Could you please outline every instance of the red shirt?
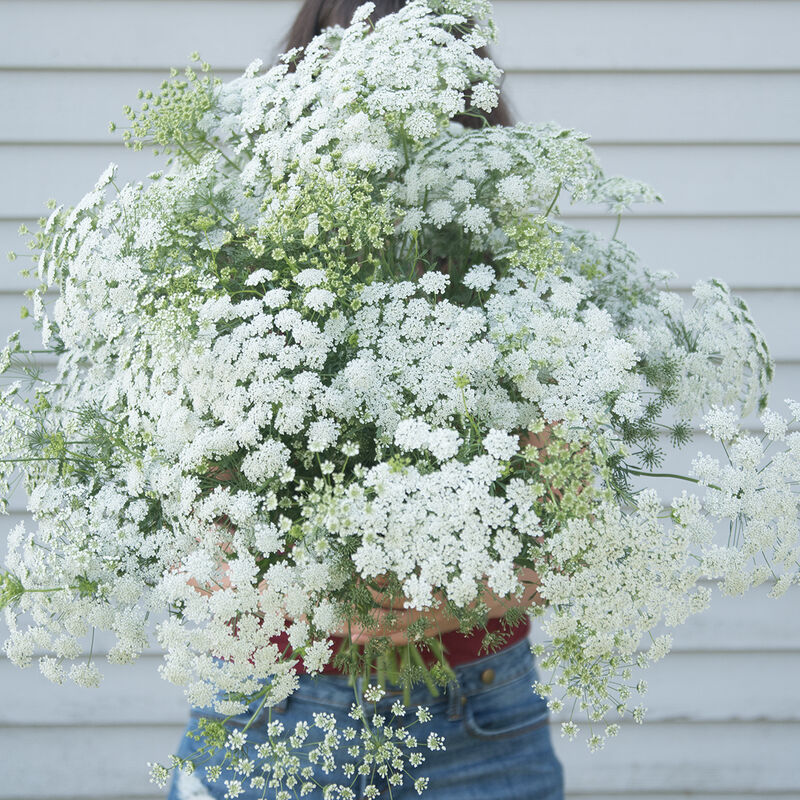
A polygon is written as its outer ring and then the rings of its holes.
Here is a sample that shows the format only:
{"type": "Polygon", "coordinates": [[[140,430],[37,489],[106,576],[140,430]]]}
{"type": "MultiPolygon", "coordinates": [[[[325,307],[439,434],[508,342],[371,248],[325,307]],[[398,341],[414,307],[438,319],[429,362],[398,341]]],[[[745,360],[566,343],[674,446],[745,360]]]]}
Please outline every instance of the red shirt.
{"type": "MultiPolygon", "coordinates": [[[[452,631],[441,635],[441,642],[449,665],[453,667],[476,660],[492,652],[498,652],[526,638],[530,630],[530,621],[526,616],[519,624],[509,630],[500,618],[487,620],[486,629],[478,628],[469,634],[463,634],[458,631],[452,631]],[[481,648],[484,636],[487,631],[491,633],[505,632],[507,638],[500,646],[488,652],[481,648]]],[[[283,651],[288,648],[288,635],[284,632],[271,639],[283,651]]],[[[343,674],[332,665],[332,659],[322,668],[322,674],[343,674]]],[[[345,641],[342,637],[332,636],[334,655],[345,641]]],[[[434,663],[435,657],[426,651],[421,654],[428,667],[434,663]]],[[[300,658],[296,668],[298,674],[305,674],[305,669],[300,658]]]]}

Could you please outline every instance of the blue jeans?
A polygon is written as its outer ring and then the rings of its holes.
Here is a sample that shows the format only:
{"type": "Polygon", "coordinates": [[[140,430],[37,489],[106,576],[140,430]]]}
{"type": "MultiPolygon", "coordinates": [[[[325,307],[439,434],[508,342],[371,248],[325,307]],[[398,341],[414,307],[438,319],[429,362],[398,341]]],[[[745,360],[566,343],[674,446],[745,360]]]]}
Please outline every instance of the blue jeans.
{"type": "MultiPolygon", "coordinates": [[[[528,642],[524,640],[508,648],[455,668],[457,677],[437,699],[422,684],[411,691],[410,718],[416,705],[428,706],[433,720],[410,729],[423,743],[431,731],[444,737],[446,750],[431,751],[421,748],[426,760],[420,767],[410,768],[413,778],[427,776],[430,782],[422,798],[438,800],[563,800],[563,770],[551,746],[546,701],[533,693],[531,685],[538,677],[528,642]]],[[[299,720],[312,721],[313,712],[333,713],[339,727],[359,726],[347,715],[354,700],[354,691],[345,678],[337,675],[301,676],[298,691],[280,704],[264,711],[248,730],[248,745],[264,742],[267,719],[280,720],[290,734],[299,720]]],[[[225,781],[235,776],[224,771],[215,782],[206,781],[202,766],[191,777],[175,771],[167,800],[221,799],[226,792],[225,781]]],[[[408,776],[401,786],[390,787],[376,777],[381,800],[407,800],[418,796],[408,776]]],[[[358,799],[363,798],[367,778],[356,776],[348,781],[339,770],[328,775],[317,771],[319,781],[337,780],[353,787],[358,799]]],[[[274,799],[276,790],[251,788],[247,778],[241,800],[274,799]]],[[[376,713],[392,716],[389,709],[400,694],[390,693],[377,703],[376,713]]],[[[184,736],[177,754],[185,758],[197,749],[197,742],[184,736]]],[[[195,730],[199,716],[218,716],[207,710],[194,709],[186,733],[195,730]]],[[[250,720],[249,712],[229,721],[230,730],[240,729],[250,720]]],[[[306,798],[321,800],[323,790],[315,788],[306,798]]],[[[372,704],[364,704],[370,714],[374,711],[372,704]]],[[[220,763],[215,756],[209,763],[220,763]]]]}

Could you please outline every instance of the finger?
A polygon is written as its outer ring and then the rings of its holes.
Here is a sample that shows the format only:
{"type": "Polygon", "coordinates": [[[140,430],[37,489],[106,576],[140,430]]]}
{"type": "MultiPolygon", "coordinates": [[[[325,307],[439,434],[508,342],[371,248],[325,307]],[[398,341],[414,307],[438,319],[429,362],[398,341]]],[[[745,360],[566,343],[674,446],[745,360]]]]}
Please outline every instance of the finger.
{"type": "Polygon", "coordinates": [[[389,639],[394,646],[404,646],[408,644],[409,640],[407,632],[403,630],[390,632],[377,630],[368,630],[359,628],[357,631],[351,628],[351,632],[350,639],[353,644],[362,644],[367,642],[370,638],[385,637],[389,639]]]}
{"type": "Polygon", "coordinates": [[[373,617],[376,625],[367,628],[351,623],[350,627],[349,636],[353,643],[363,642],[370,638],[375,638],[383,636],[387,637],[394,642],[396,637],[400,637],[400,644],[408,643],[406,628],[410,622],[409,615],[403,612],[398,613],[391,609],[378,608],[373,610],[373,617]]]}
{"type": "Polygon", "coordinates": [[[383,593],[370,587],[367,587],[374,601],[380,609],[392,609],[391,600],[383,593]]]}
{"type": "Polygon", "coordinates": [[[358,628],[354,629],[351,626],[350,635],[350,639],[352,643],[357,644],[364,634],[363,630],[358,628]]]}
{"type": "Polygon", "coordinates": [[[380,591],[374,589],[368,586],[367,588],[380,609],[392,610],[397,611],[403,609],[406,599],[404,596],[395,596],[391,597],[380,591]]]}

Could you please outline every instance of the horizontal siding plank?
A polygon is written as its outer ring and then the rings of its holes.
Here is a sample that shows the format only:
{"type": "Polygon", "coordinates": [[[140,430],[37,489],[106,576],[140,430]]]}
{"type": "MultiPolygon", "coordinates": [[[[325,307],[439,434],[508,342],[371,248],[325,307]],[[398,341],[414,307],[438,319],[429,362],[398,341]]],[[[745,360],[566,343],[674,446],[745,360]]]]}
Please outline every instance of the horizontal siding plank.
{"type": "Polygon", "coordinates": [[[137,662],[128,665],[108,664],[102,657],[97,664],[103,675],[103,683],[93,690],[76,686],[69,681],[60,686],[53,684],[43,677],[35,664],[29,668],[21,669],[6,659],[0,659],[0,681],[3,686],[15,687],[0,708],[0,727],[26,725],[86,726],[125,724],[130,725],[166,725],[179,726],[187,721],[189,706],[181,688],[170,683],[160,677],[156,668],[163,661],[160,654],[141,656],[137,662]]]}
{"type": "Polygon", "coordinates": [[[535,0],[531,2],[494,2],[495,16],[499,31],[497,61],[506,68],[552,71],[576,69],[625,70],[635,71],[650,70],[796,69],[800,61],[794,33],[800,26],[800,3],[762,0],[757,3],[713,0],[651,0],[636,2],[625,0],[535,0]]]}
{"type": "MultiPolygon", "coordinates": [[[[623,221],[618,235],[638,253],[642,264],[652,269],[674,270],[679,276],[670,284],[676,288],[690,287],[696,280],[718,277],[737,289],[800,288],[800,252],[794,241],[800,220],[793,218],[680,218],[668,219],[628,215],[623,221]]],[[[36,219],[28,218],[20,221],[0,220],[0,292],[20,291],[33,285],[31,280],[20,276],[19,271],[33,263],[26,245],[28,237],[20,237],[17,230],[23,221],[33,230],[37,229],[36,219]],[[23,255],[14,262],[5,261],[6,254],[12,250],[23,255]]],[[[567,222],[572,226],[596,231],[606,236],[612,236],[617,220],[610,218],[585,218],[570,216],[567,222]]]]}
{"type": "MultiPolygon", "coordinates": [[[[673,652],[658,663],[636,675],[647,682],[648,690],[640,700],[647,709],[646,722],[654,723],[661,722],[797,722],[800,698],[795,690],[799,653],[729,653],[725,652],[689,653],[673,652]]],[[[798,606],[798,598],[787,598],[788,603],[798,606]]],[[[795,645],[800,647],[800,636],[796,636],[795,645]]],[[[569,719],[562,712],[556,719],[569,719]]],[[[674,631],[677,639],[682,631],[674,631]]]]}
{"type": "MultiPolygon", "coordinates": [[[[800,747],[800,724],[700,724],[685,726],[653,723],[635,729],[627,728],[598,755],[589,754],[582,743],[561,741],[556,727],[552,732],[557,752],[564,763],[568,792],[621,796],[646,793],[737,794],[744,786],[752,793],[788,793],[800,790],[800,767],[795,757],[800,747]]],[[[182,729],[171,727],[139,727],[117,726],[75,729],[68,735],[61,729],[18,728],[0,730],[0,745],[6,761],[0,795],[4,800],[27,795],[56,797],[109,798],[121,795],[164,796],[148,784],[146,761],[163,759],[176,747],[182,729]],[[36,764],[47,764],[47,769],[31,769],[31,753],[36,753],[36,764]]]]}
{"type": "Polygon", "coordinates": [[[199,51],[202,57],[216,67],[241,70],[256,56],[271,62],[279,42],[288,30],[300,5],[297,0],[270,0],[266,2],[250,2],[246,0],[228,0],[223,4],[216,2],[188,2],[184,0],[115,0],[111,3],[86,0],[2,0],[0,11],[5,23],[0,31],[0,68],[50,68],[168,69],[173,66],[183,69],[192,51],[199,51]],[[40,24],[43,19],[49,20],[48,26],[40,24]]]}
{"type": "MultiPolygon", "coordinates": [[[[7,336],[14,331],[20,330],[22,347],[26,349],[41,349],[41,332],[34,329],[34,321],[32,315],[22,319],[21,315],[23,306],[31,306],[26,298],[20,293],[0,294],[0,343],[5,346],[7,336]]],[[[48,309],[52,308],[52,302],[47,305],[48,309]]]]}
{"type": "Polygon", "coordinates": [[[598,754],[590,754],[581,742],[561,740],[556,727],[552,731],[556,751],[564,764],[567,792],[609,794],[613,796],[649,792],[656,794],[683,792],[690,796],[713,792],[726,797],[745,788],[755,793],[800,791],[800,764],[796,757],[800,743],[800,726],[793,724],[711,724],[679,725],[645,723],[640,729],[626,728],[598,754]]]}
{"type": "MultiPolygon", "coordinates": [[[[668,219],[628,215],[622,221],[618,236],[637,252],[643,265],[655,270],[672,270],[679,275],[672,285],[676,288],[687,288],[698,280],[717,276],[736,289],[792,287],[800,285],[800,253],[794,241],[799,222],[796,218],[769,218],[689,217],[668,219]]],[[[616,220],[570,216],[564,220],[572,226],[596,231],[606,236],[613,235],[616,220]]]]}
{"type": "MultiPolygon", "coordinates": [[[[794,639],[795,650],[782,652],[673,652],[659,663],[636,675],[647,680],[649,688],[642,700],[647,710],[647,722],[800,722],[800,694],[794,691],[796,674],[800,673],[800,640],[794,639]]],[[[153,653],[130,665],[100,664],[104,677],[100,688],[88,690],[69,684],[56,686],[46,680],[35,666],[22,670],[7,660],[0,660],[0,685],[14,688],[0,708],[0,727],[40,725],[67,727],[90,727],[98,725],[180,725],[186,721],[188,707],[181,688],[162,680],[156,670],[161,658],[153,653]]],[[[788,597],[775,603],[788,604],[797,612],[800,598],[788,597]]],[[[562,712],[555,719],[569,718],[562,712]]],[[[791,631],[786,631],[787,640],[791,638],[791,631]]]]}
{"type": "MultiPolygon", "coordinates": [[[[32,218],[18,221],[0,220],[0,292],[4,295],[17,295],[21,306],[23,299],[22,292],[36,284],[35,278],[25,277],[20,274],[22,270],[35,267],[36,263],[27,244],[30,237],[19,235],[19,226],[25,223],[30,230],[38,230],[38,221],[32,218]],[[8,260],[8,254],[13,251],[17,256],[14,261],[8,260]]],[[[7,325],[12,326],[17,320],[7,320],[7,325]]]]}
{"type": "MultiPolygon", "coordinates": [[[[766,0],[757,3],[713,0],[686,1],[661,0],[633,3],[622,0],[540,0],[525,3],[500,0],[494,4],[500,35],[496,50],[499,62],[507,68],[549,71],[599,69],[631,70],[798,70],[800,62],[794,34],[800,25],[800,7],[797,3],[766,0]]],[[[267,57],[289,26],[300,3],[288,0],[265,2],[229,0],[224,4],[183,0],[117,0],[113,2],[71,0],[68,6],[59,0],[5,0],[0,7],[6,23],[0,35],[0,67],[78,67],[145,68],[180,65],[187,54],[196,49],[217,67],[238,68],[257,55],[267,57]],[[42,27],[40,20],[47,19],[52,23],[42,27]]]]}
{"type": "MultiPolygon", "coordinates": [[[[773,145],[769,146],[635,145],[606,145],[595,147],[598,160],[607,175],[622,175],[647,182],[664,198],[663,202],[635,206],[631,214],[635,216],[733,215],[742,216],[797,215],[800,211],[800,199],[792,188],[800,179],[800,147],[773,145]]],[[[565,203],[559,205],[562,212],[600,216],[599,212],[582,205],[569,206],[565,203]]]]}
{"type": "MultiPolygon", "coordinates": [[[[162,81],[169,78],[167,71],[129,72],[81,72],[67,71],[18,71],[0,81],[0,104],[15,111],[0,119],[0,142],[108,144],[121,142],[121,131],[129,124],[121,109],[125,104],[137,109],[142,101],[137,99],[138,90],[157,92],[162,81]],[[111,133],[107,128],[111,120],[118,124],[118,132],[111,133]]],[[[220,77],[227,81],[242,73],[238,72],[221,72],[220,77]]]]}
{"type": "Polygon", "coordinates": [[[525,121],[551,120],[590,133],[593,143],[692,143],[795,142],[800,134],[800,107],[796,101],[800,91],[800,75],[780,74],[719,74],[685,73],[679,74],[509,73],[504,84],[516,118],[525,121]]]}
{"type": "Polygon", "coordinates": [[[4,191],[0,198],[0,218],[14,219],[47,217],[50,212],[46,205],[48,199],[54,199],[66,206],[73,206],[89,191],[108,164],[113,161],[119,165],[118,185],[144,179],[149,172],[164,168],[165,158],[156,158],[149,152],[135,152],[119,145],[63,146],[16,145],[0,147],[0,172],[4,177],[4,191]]]}
{"type": "Polygon", "coordinates": [[[0,798],[4,800],[26,796],[60,798],[75,797],[108,800],[123,796],[163,798],[166,792],[149,783],[147,762],[165,761],[169,754],[176,750],[183,730],[182,726],[164,726],[133,727],[119,726],[67,730],[55,728],[0,728],[0,745],[3,755],[3,779],[0,783],[0,798]]]}
{"type": "MultiPolygon", "coordinates": [[[[556,74],[509,73],[504,86],[516,118],[526,121],[552,120],[590,133],[594,143],[695,143],[800,142],[800,105],[795,101],[800,93],[800,75],[772,74],[556,74]]],[[[0,106],[11,111],[0,119],[0,142],[118,143],[120,134],[108,132],[107,124],[113,119],[121,128],[128,124],[121,110],[126,103],[138,108],[137,90],[157,90],[167,72],[127,72],[19,71],[0,82],[0,106]]],[[[226,81],[239,73],[225,72],[220,75],[226,81]]]]}
{"type": "MultiPolygon", "coordinates": [[[[715,589],[708,609],[689,618],[685,624],[676,628],[661,628],[660,633],[670,633],[673,638],[672,653],[665,658],[662,666],[657,664],[650,668],[649,675],[656,675],[656,669],[670,670],[670,662],[680,654],[698,654],[702,656],[723,652],[729,654],[731,659],[739,657],[732,654],[751,653],[769,659],[773,653],[794,653],[800,650],[800,590],[794,587],[780,598],[768,597],[769,586],[763,585],[751,590],[744,596],[723,596],[715,589]]],[[[543,635],[537,625],[532,628],[532,640],[541,642],[543,635]]],[[[707,673],[701,677],[697,675],[697,681],[713,681],[713,673],[707,673]]],[[[656,678],[650,679],[644,674],[654,691],[656,678]]]]}
{"type": "MultiPolygon", "coordinates": [[[[694,215],[727,216],[799,216],[800,197],[793,187],[800,182],[800,146],[779,146],[625,145],[621,146],[601,145],[595,148],[598,159],[608,175],[620,174],[648,182],[664,197],[664,203],[637,205],[631,215],[667,217],[694,215]]],[[[89,190],[110,161],[120,164],[119,182],[142,179],[150,172],[163,167],[166,159],[125,149],[120,145],[60,145],[18,145],[0,146],[0,174],[4,175],[7,189],[0,198],[0,219],[37,218],[46,212],[46,201],[50,196],[68,205],[75,203],[89,190]]],[[[583,204],[569,205],[566,201],[560,204],[562,213],[578,216],[607,217],[605,210],[583,204]]]]}
{"type": "MultiPolygon", "coordinates": [[[[758,325],[765,337],[773,357],[778,360],[800,360],[800,319],[796,313],[800,302],[800,290],[773,290],[747,289],[738,291],[738,295],[744,300],[754,321],[758,325]]],[[[691,293],[683,289],[680,293],[685,299],[687,306],[692,306],[691,293]]]]}

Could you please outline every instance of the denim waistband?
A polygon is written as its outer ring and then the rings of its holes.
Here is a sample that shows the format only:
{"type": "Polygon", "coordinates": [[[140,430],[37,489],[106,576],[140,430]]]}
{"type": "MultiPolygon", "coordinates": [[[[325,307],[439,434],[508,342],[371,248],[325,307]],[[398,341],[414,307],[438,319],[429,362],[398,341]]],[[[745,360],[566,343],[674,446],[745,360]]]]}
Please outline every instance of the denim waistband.
{"type": "MultiPolygon", "coordinates": [[[[409,705],[413,707],[422,705],[432,707],[447,702],[451,715],[460,704],[460,697],[473,696],[497,688],[516,679],[530,671],[535,664],[528,640],[524,639],[499,651],[455,667],[456,680],[441,689],[440,697],[434,697],[424,683],[420,683],[411,688],[409,705]]],[[[346,676],[324,674],[315,676],[300,675],[298,688],[288,699],[288,703],[312,703],[335,709],[349,709],[355,699],[354,687],[360,697],[366,684],[362,677],[355,678],[355,687],[346,676]]],[[[377,709],[380,713],[402,695],[402,688],[389,685],[385,698],[378,703],[377,709]]]]}

